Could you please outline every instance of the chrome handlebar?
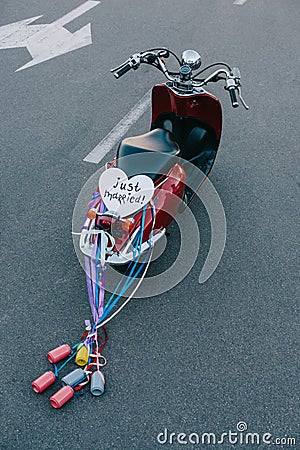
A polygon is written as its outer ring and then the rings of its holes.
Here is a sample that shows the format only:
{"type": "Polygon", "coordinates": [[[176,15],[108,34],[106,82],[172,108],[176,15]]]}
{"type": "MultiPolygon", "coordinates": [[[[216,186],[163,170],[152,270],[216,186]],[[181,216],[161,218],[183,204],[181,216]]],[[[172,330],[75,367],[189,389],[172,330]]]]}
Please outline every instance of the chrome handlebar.
{"type": "MultiPolygon", "coordinates": [[[[171,75],[168,70],[164,61],[164,58],[170,57],[167,49],[161,49],[155,53],[152,51],[147,51],[139,53],[136,53],[131,56],[124,62],[120,65],[110,70],[116,78],[119,78],[131,69],[137,70],[142,63],[147,63],[161,70],[167,79],[175,84],[180,80],[179,75],[171,75]]],[[[198,81],[194,80],[191,75],[189,81],[193,88],[202,87],[206,85],[210,82],[215,82],[222,79],[225,80],[225,89],[229,92],[231,100],[232,106],[235,107],[239,106],[237,99],[237,95],[245,109],[249,110],[249,106],[245,102],[241,94],[241,76],[240,71],[236,66],[230,71],[222,68],[215,71],[208,76],[204,80],[198,81]]]]}

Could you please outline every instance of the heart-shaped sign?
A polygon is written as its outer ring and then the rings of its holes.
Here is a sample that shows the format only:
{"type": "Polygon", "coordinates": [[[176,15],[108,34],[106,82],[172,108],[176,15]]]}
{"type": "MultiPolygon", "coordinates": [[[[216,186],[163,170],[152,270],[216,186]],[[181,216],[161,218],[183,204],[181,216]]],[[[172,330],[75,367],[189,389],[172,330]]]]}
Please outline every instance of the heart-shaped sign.
{"type": "Polygon", "coordinates": [[[145,175],[137,175],[129,179],[128,178],[125,172],[118,168],[109,168],[102,173],[99,180],[99,189],[103,201],[108,210],[116,212],[122,217],[126,217],[138,211],[150,201],[154,192],[154,185],[152,179],[145,175]]]}

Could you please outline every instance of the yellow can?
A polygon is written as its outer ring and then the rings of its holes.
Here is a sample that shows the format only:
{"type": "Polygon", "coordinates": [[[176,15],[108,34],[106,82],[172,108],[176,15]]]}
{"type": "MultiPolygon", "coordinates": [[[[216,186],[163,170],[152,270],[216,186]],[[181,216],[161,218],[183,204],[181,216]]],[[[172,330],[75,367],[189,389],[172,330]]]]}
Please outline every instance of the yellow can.
{"type": "Polygon", "coordinates": [[[80,343],[77,347],[77,351],[75,359],[76,364],[80,366],[84,366],[87,365],[89,357],[89,351],[87,347],[82,343],[80,343]]]}

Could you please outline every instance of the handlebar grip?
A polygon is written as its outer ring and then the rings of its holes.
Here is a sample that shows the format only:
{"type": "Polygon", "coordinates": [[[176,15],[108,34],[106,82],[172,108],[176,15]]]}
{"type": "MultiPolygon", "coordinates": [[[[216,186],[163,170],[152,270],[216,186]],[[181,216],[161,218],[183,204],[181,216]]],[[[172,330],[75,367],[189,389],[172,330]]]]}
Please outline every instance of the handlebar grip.
{"type": "Polygon", "coordinates": [[[117,79],[119,78],[129,71],[132,67],[130,64],[131,63],[128,63],[120,69],[115,72],[114,71],[114,75],[117,79]]]}
{"type": "Polygon", "coordinates": [[[235,87],[231,87],[230,89],[229,87],[229,92],[232,105],[235,108],[239,106],[239,104],[237,98],[236,89],[235,87]]]}

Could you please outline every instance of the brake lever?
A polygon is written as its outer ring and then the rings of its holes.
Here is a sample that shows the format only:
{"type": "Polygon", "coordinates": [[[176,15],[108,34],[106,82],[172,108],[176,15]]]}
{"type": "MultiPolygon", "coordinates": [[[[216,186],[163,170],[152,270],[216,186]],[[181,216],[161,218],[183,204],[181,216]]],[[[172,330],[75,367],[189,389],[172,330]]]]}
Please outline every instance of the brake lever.
{"type": "Polygon", "coordinates": [[[167,49],[163,49],[159,51],[157,55],[158,57],[167,58],[165,59],[169,58],[170,54],[168,50],[167,49]]]}
{"type": "Polygon", "coordinates": [[[238,96],[242,104],[246,110],[249,110],[249,107],[244,100],[241,94],[241,90],[239,85],[237,88],[238,94],[238,96]]]}
{"type": "Polygon", "coordinates": [[[241,75],[240,71],[238,67],[233,67],[231,72],[232,78],[234,78],[235,81],[238,94],[238,96],[242,104],[247,111],[249,108],[249,107],[244,100],[241,93],[241,85],[240,81],[241,79],[241,75]]]}

